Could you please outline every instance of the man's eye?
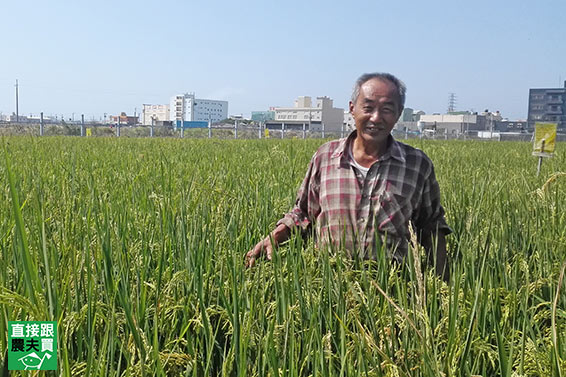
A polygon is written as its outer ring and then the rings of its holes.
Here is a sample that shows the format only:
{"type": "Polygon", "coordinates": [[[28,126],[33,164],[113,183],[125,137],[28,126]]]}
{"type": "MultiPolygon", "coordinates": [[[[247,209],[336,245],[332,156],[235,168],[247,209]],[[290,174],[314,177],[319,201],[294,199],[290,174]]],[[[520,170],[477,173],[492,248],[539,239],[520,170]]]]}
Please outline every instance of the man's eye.
{"type": "Polygon", "coordinates": [[[370,107],[364,107],[363,110],[367,112],[373,111],[372,110],[372,108],[370,107]]]}
{"type": "Polygon", "coordinates": [[[383,111],[381,112],[386,113],[392,113],[393,110],[389,108],[385,108],[381,110],[383,111]]]}

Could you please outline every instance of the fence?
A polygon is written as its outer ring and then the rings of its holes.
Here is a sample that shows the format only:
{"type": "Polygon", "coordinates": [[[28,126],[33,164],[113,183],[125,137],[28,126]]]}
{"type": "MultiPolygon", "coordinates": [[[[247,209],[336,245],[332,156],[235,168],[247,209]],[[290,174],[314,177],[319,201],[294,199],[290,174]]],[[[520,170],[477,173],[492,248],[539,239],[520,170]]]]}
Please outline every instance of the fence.
{"type": "MultiPolygon", "coordinates": [[[[246,125],[230,124],[216,125],[205,128],[176,128],[172,126],[146,126],[138,125],[134,126],[114,125],[95,123],[0,123],[0,136],[9,135],[58,136],[109,137],[145,137],[178,138],[254,139],[269,138],[274,139],[287,138],[299,139],[312,138],[338,138],[346,136],[351,130],[345,128],[339,131],[296,129],[267,129],[262,124],[256,125],[246,125]]],[[[438,134],[428,135],[393,130],[392,135],[399,140],[413,139],[417,138],[439,140],[484,140],[507,141],[523,141],[528,142],[532,141],[532,133],[499,133],[493,138],[480,138],[477,134],[459,135],[438,134]]],[[[557,135],[557,142],[566,142],[566,134],[558,134],[557,135]]]]}
{"type": "Polygon", "coordinates": [[[339,131],[327,131],[323,126],[321,130],[297,129],[289,129],[284,126],[280,129],[266,128],[264,124],[242,124],[237,121],[233,124],[210,125],[205,128],[192,128],[176,127],[172,125],[154,126],[137,125],[133,126],[111,124],[89,123],[83,121],[79,123],[0,123],[0,135],[19,135],[52,136],[60,135],[94,137],[160,137],[183,138],[257,139],[268,138],[337,138],[346,136],[349,132],[345,127],[339,131]]]}

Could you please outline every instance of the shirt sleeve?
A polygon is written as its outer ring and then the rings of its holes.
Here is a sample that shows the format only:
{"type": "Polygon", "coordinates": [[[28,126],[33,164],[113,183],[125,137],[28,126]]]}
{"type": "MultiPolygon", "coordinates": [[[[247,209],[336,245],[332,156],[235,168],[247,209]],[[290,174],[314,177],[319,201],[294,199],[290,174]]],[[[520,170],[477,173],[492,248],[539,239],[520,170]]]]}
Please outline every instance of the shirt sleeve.
{"type": "Polygon", "coordinates": [[[445,220],[445,212],[441,204],[440,197],[440,192],[439,185],[436,179],[433,166],[431,165],[430,172],[425,180],[421,198],[421,203],[413,218],[413,222],[420,235],[435,233],[438,231],[442,231],[445,235],[452,233],[452,229],[448,225],[445,220]]]}
{"type": "Polygon", "coordinates": [[[288,228],[293,229],[299,227],[303,233],[308,232],[320,212],[319,194],[320,182],[320,177],[318,165],[317,153],[315,153],[310,162],[304,179],[298,191],[294,207],[276,224],[285,224],[288,228]]]}

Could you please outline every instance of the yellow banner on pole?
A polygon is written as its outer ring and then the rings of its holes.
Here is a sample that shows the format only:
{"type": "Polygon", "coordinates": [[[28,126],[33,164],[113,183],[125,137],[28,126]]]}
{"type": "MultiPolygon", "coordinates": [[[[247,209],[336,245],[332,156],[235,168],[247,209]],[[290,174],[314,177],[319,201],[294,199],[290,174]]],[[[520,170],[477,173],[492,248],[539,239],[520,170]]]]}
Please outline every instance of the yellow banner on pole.
{"type": "Polygon", "coordinates": [[[90,128],[86,128],[86,136],[92,136],[92,129],[90,128]]]}
{"type": "Polygon", "coordinates": [[[548,157],[552,156],[555,150],[556,141],[557,125],[556,123],[535,123],[535,129],[533,151],[533,155],[540,156],[548,157]]]}
{"type": "Polygon", "coordinates": [[[264,134],[265,138],[270,138],[269,129],[265,128],[264,134]]]}

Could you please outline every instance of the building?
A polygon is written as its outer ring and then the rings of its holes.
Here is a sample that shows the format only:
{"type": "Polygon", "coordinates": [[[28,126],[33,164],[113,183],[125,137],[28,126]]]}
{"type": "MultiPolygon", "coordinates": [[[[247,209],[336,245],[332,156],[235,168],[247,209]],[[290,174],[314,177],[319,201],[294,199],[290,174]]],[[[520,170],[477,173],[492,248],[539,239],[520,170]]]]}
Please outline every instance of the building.
{"type": "Polygon", "coordinates": [[[471,114],[444,114],[422,115],[417,123],[417,131],[423,132],[425,130],[433,131],[437,134],[442,134],[455,135],[466,134],[472,131],[474,132],[486,130],[488,122],[486,115],[471,114]]]}
{"type": "Polygon", "coordinates": [[[257,122],[262,122],[271,121],[275,119],[275,112],[273,111],[252,111],[251,114],[251,120],[257,122]]]}
{"type": "Polygon", "coordinates": [[[356,127],[354,119],[352,115],[349,111],[344,111],[344,126],[345,130],[350,131],[352,131],[356,129],[356,127]]]}
{"type": "Polygon", "coordinates": [[[224,101],[204,99],[196,99],[194,93],[186,93],[172,97],[171,96],[169,111],[169,120],[174,122],[179,121],[205,121],[218,122],[228,118],[228,102],[224,101]]]}
{"type": "Polygon", "coordinates": [[[138,124],[139,117],[137,116],[129,116],[124,112],[122,112],[119,116],[115,116],[111,115],[110,118],[111,123],[112,123],[129,126],[134,126],[138,124]]]}
{"type": "Polygon", "coordinates": [[[412,108],[406,107],[405,107],[401,113],[399,121],[402,122],[411,122],[415,119],[413,119],[414,115],[414,111],[412,108]]]}
{"type": "Polygon", "coordinates": [[[528,125],[528,128],[533,130],[536,122],[550,122],[558,124],[558,130],[566,131],[566,80],[564,83],[564,88],[553,88],[531,89],[529,91],[528,125]]]}
{"type": "Polygon", "coordinates": [[[495,126],[494,130],[502,132],[525,132],[528,128],[528,124],[527,120],[512,120],[504,119],[495,122],[495,126]]]}
{"type": "Polygon", "coordinates": [[[170,114],[169,105],[161,105],[143,104],[142,115],[142,125],[152,125],[152,118],[154,121],[153,125],[163,125],[163,123],[171,120],[169,118],[170,114]]]}
{"type": "Polygon", "coordinates": [[[325,131],[334,132],[341,131],[344,125],[344,109],[340,108],[334,108],[332,99],[325,96],[321,97],[317,97],[315,106],[313,106],[311,97],[307,96],[301,96],[296,99],[294,103],[294,107],[274,107],[270,109],[275,112],[274,120],[266,123],[267,127],[273,129],[281,129],[284,124],[287,129],[302,129],[303,123],[308,131],[322,131],[323,125],[325,131]]]}

